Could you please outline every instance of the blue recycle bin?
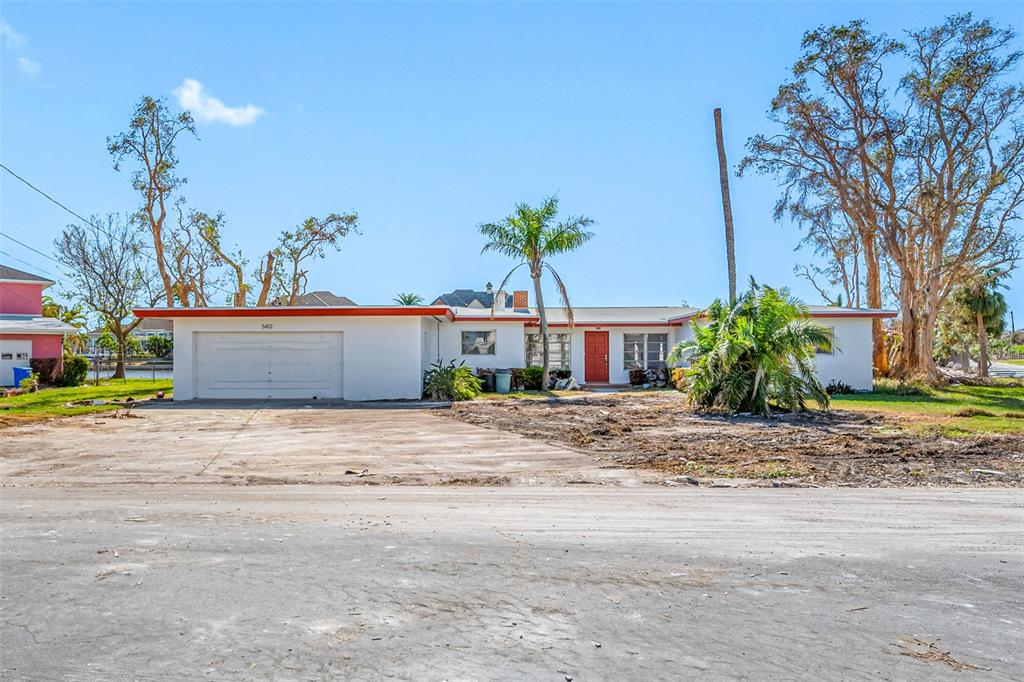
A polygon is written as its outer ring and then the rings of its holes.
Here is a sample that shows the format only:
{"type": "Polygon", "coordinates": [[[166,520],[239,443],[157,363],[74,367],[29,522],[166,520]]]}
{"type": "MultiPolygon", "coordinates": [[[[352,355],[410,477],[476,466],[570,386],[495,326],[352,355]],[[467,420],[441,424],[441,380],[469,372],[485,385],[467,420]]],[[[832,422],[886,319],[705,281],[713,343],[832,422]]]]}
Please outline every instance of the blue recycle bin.
{"type": "Polygon", "coordinates": [[[20,387],[22,380],[30,378],[32,370],[28,367],[14,367],[13,370],[14,384],[13,382],[14,387],[20,387]]]}

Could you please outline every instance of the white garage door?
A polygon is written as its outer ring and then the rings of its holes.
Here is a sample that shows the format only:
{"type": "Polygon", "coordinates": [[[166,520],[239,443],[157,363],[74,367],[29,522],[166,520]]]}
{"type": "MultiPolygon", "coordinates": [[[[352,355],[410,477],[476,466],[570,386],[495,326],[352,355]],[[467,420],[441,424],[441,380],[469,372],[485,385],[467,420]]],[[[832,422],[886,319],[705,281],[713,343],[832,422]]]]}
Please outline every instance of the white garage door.
{"type": "Polygon", "coordinates": [[[32,340],[13,340],[5,339],[0,341],[0,386],[14,386],[14,377],[13,368],[18,367],[30,367],[32,340]]]}
{"type": "Polygon", "coordinates": [[[194,373],[197,398],[342,398],[342,333],[266,332],[262,333],[195,333],[195,360],[194,373]]]}

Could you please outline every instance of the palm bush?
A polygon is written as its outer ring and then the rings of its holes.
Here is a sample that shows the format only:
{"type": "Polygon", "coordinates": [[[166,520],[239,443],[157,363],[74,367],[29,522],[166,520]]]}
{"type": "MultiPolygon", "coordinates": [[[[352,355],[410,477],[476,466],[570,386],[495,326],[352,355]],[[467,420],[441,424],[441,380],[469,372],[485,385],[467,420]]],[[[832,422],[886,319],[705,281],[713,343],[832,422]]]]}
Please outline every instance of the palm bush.
{"type": "Polygon", "coordinates": [[[424,372],[424,397],[433,400],[449,400],[454,401],[471,400],[482,392],[481,380],[473,374],[472,368],[462,363],[457,366],[453,360],[447,365],[440,363],[432,364],[430,368],[424,372]]]}
{"type": "Polygon", "coordinates": [[[675,345],[669,357],[670,362],[678,362],[686,356],[692,365],[687,374],[689,399],[702,408],[722,408],[734,413],[747,412],[770,417],[773,405],[794,411],[806,409],[808,397],[812,397],[825,409],[829,404],[829,396],[816,376],[814,363],[815,347],[830,347],[832,341],[828,330],[810,319],[807,308],[786,289],[775,289],[752,281],[750,288],[732,307],[717,299],[706,312],[707,325],[693,324],[694,339],[675,345]]]}

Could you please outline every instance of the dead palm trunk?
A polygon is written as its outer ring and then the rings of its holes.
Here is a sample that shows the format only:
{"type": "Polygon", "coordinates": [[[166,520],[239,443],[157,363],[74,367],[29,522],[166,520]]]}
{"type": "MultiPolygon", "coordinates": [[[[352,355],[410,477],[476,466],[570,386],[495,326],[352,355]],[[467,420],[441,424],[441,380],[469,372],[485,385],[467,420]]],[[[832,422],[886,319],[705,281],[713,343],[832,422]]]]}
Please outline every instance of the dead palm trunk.
{"type": "Polygon", "coordinates": [[[725,227],[725,233],[727,254],[728,281],[730,306],[736,302],[736,275],[734,233],[729,185],[728,168],[724,144],[721,108],[715,108],[713,113],[715,126],[717,151],[718,155],[720,181],[725,227]]]}

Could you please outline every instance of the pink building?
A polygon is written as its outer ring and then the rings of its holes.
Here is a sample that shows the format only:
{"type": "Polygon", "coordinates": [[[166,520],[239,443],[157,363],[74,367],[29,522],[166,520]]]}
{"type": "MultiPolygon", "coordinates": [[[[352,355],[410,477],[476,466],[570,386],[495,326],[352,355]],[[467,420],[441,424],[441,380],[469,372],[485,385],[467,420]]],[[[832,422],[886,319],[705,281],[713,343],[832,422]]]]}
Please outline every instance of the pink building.
{"type": "MultiPolygon", "coordinates": [[[[0,264],[0,386],[10,386],[14,384],[14,367],[34,367],[38,372],[42,369],[57,373],[62,369],[62,343],[64,335],[77,332],[76,328],[57,319],[42,317],[42,291],[55,283],[50,280],[0,264]]],[[[53,376],[42,376],[43,381],[51,380],[53,376]]]]}

